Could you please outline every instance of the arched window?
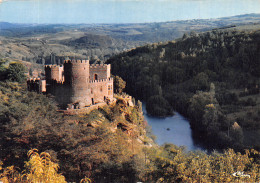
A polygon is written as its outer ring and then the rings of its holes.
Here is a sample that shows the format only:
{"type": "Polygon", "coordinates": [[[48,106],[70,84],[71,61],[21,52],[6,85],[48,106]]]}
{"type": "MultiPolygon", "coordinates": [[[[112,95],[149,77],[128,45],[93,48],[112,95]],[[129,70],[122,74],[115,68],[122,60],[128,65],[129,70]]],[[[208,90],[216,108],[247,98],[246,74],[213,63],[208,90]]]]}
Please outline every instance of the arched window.
{"type": "Polygon", "coordinates": [[[94,80],[98,80],[98,75],[96,74],[94,74],[94,80]]]}

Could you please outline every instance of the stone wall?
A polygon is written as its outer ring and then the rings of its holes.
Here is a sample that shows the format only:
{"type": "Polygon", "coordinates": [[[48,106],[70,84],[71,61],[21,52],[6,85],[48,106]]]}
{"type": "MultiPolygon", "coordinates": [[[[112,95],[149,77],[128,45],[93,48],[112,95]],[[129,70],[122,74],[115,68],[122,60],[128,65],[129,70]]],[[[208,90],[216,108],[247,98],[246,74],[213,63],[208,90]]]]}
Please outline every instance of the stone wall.
{"type": "Polygon", "coordinates": [[[34,78],[32,79],[33,78],[27,80],[27,87],[28,91],[34,91],[40,93],[45,93],[46,91],[46,80],[42,80],[39,78],[34,78]]]}
{"type": "Polygon", "coordinates": [[[90,81],[90,94],[92,102],[92,104],[93,104],[106,101],[107,99],[112,100],[113,98],[113,78],[109,78],[109,79],[100,80],[90,81]]]}
{"type": "Polygon", "coordinates": [[[79,103],[80,106],[84,106],[91,105],[91,100],[89,94],[90,90],[89,89],[89,61],[87,60],[67,60],[69,61],[65,61],[64,66],[65,85],[70,88],[70,91],[68,91],[71,96],[70,97],[70,102],[68,103],[79,103]]]}
{"type": "Polygon", "coordinates": [[[64,70],[62,65],[46,65],[45,68],[45,72],[46,80],[53,80],[60,81],[60,82],[64,81],[63,70],[64,70]]]}
{"type": "Polygon", "coordinates": [[[110,65],[104,64],[98,64],[94,65],[90,65],[89,76],[90,76],[90,80],[99,80],[106,79],[110,78],[110,65]]]}

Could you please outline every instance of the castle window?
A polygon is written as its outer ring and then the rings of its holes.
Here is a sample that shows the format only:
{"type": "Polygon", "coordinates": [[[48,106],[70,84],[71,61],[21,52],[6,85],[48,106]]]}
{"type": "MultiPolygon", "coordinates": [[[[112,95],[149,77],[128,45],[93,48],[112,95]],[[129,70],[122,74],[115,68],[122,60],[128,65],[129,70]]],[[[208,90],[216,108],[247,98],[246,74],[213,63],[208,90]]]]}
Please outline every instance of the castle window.
{"type": "Polygon", "coordinates": [[[93,94],[93,89],[91,89],[91,94],[93,94]]]}
{"type": "Polygon", "coordinates": [[[101,85],[100,90],[102,93],[102,87],[101,85]]]}
{"type": "Polygon", "coordinates": [[[98,80],[98,75],[96,74],[94,74],[94,80],[98,80]]]}

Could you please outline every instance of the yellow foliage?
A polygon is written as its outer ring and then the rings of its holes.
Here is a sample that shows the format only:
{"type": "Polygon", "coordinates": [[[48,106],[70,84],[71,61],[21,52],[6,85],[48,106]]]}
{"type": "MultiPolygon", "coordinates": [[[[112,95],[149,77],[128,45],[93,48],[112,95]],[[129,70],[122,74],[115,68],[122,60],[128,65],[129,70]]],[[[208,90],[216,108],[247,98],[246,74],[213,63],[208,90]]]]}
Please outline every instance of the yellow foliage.
{"type": "MultiPolygon", "coordinates": [[[[26,170],[25,170],[23,175],[20,174],[14,166],[10,166],[6,168],[2,168],[2,162],[0,162],[0,171],[2,171],[2,173],[0,173],[0,180],[4,183],[66,183],[65,178],[65,177],[60,174],[57,173],[59,167],[58,164],[52,162],[49,154],[43,151],[40,155],[37,153],[37,149],[33,149],[28,152],[29,161],[25,163],[26,170]]],[[[91,183],[86,181],[83,183],[91,183]]]]}
{"type": "Polygon", "coordinates": [[[57,183],[65,183],[65,177],[60,174],[57,173],[59,166],[55,163],[51,161],[51,157],[49,153],[43,152],[39,155],[36,149],[33,149],[28,152],[29,161],[24,163],[27,170],[27,172],[22,176],[25,176],[28,182],[33,182],[50,183],[48,182],[57,183]]]}
{"type": "Polygon", "coordinates": [[[18,183],[22,182],[22,177],[21,175],[14,166],[10,166],[6,168],[2,168],[2,164],[4,163],[0,162],[0,171],[4,170],[2,171],[4,172],[0,173],[0,181],[2,181],[4,183],[18,183]]]}
{"type": "Polygon", "coordinates": [[[80,183],[91,183],[91,179],[87,178],[86,176],[84,179],[81,179],[80,183]]]}
{"type": "Polygon", "coordinates": [[[209,108],[215,108],[214,104],[207,104],[206,107],[209,108]]]}
{"type": "Polygon", "coordinates": [[[165,182],[179,182],[177,181],[186,182],[253,182],[259,182],[260,178],[260,166],[253,159],[251,155],[258,155],[259,151],[251,150],[251,153],[247,150],[245,154],[237,153],[234,150],[230,149],[224,152],[223,154],[214,152],[209,155],[203,152],[192,152],[186,153],[182,150],[174,145],[170,145],[166,144],[155,152],[148,152],[150,161],[150,163],[145,166],[155,166],[154,170],[147,173],[154,177],[152,180],[157,180],[157,182],[161,182],[162,179],[165,182]]]}

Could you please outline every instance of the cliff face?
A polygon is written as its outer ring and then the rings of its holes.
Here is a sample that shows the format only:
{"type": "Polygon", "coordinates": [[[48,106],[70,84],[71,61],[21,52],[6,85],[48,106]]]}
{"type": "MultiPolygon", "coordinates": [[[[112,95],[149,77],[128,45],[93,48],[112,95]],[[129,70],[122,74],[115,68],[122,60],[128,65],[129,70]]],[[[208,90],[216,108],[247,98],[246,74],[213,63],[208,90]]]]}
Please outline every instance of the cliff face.
{"type": "MultiPolygon", "coordinates": [[[[61,165],[64,172],[69,172],[66,170],[78,166],[82,166],[80,169],[81,173],[72,171],[79,176],[82,174],[91,176],[96,182],[103,182],[108,178],[112,182],[122,181],[122,177],[127,180],[135,180],[137,172],[135,160],[142,161],[141,169],[144,169],[145,154],[143,150],[145,148],[150,149],[154,144],[153,140],[147,136],[146,128],[147,124],[143,117],[142,106],[140,101],[137,102],[130,96],[115,95],[116,100],[112,103],[108,105],[106,104],[100,106],[88,113],[84,113],[84,110],[79,109],[77,115],[69,116],[64,117],[65,122],[72,125],[80,131],[72,130],[64,142],[70,148],[66,148],[69,152],[65,155],[66,159],[72,159],[73,163],[71,164],[64,161],[61,165]],[[130,170],[134,172],[129,172],[130,170]]],[[[59,155],[64,155],[62,151],[59,155]]],[[[66,129],[61,130],[65,131],[66,129]]]]}
{"type": "Polygon", "coordinates": [[[84,113],[84,110],[79,109],[78,114],[73,116],[66,116],[65,119],[66,123],[72,124],[79,128],[82,133],[77,133],[73,129],[71,137],[66,139],[66,146],[69,146],[68,151],[72,151],[64,159],[74,159],[72,164],[63,161],[62,165],[64,172],[69,172],[66,170],[79,165],[81,173],[77,172],[73,172],[79,175],[89,175],[97,182],[125,182],[135,182],[143,179],[139,177],[145,169],[148,159],[147,150],[159,147],[147,135],[147,123],[144,118],[142,109],[142,105],[140,101],[135,102],[135,99],[128,95],[115,95],[115,100],[108,105],[104,104],[88,113],[84,113]]]}
{"type": "Polygon", "coordinates": [[[146,131],[147,123],[144,118],[142,109],[142,105],[140,101],[136,102],[135,99],[128,95],[115,95],[115,100],[108,105],[108,104],[103,103],[97,107],[93,108],[93,110],[87,113],[85,118],[83,118],[85,110],[78,110],[77,114],[81,116],[77,123],[82,123],[86,126],[91,127],[95,127],[93,128],[99,127],[107,123],[109,123],[108,129],[113,133],[121,133],[125,135],[127,141],[130,145],[135,144],[135,148],[131,147],[133,152],[139,152],[145,145],[151,146],[155,143],[151,139],[147,137],[146,131]]]}

